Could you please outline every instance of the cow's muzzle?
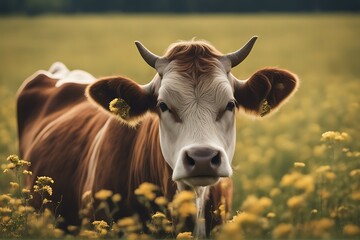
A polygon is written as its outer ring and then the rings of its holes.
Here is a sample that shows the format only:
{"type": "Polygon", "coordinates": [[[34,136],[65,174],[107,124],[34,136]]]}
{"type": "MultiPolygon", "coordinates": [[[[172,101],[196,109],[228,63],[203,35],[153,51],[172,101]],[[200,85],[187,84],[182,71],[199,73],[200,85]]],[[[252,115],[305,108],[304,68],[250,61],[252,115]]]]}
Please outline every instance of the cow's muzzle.
{"type": "Polygon", "coordinates": [[[174,172],[173,180],[178,181],[180,180],[191,186],[206,186],[214,184],[218,181],[220,177],[229,177],[231,174],[231,169],[226,157],[224,153],[220,150],[210,146],[193,146],[182,150],[184,151],[177,168],[174,172]]]}

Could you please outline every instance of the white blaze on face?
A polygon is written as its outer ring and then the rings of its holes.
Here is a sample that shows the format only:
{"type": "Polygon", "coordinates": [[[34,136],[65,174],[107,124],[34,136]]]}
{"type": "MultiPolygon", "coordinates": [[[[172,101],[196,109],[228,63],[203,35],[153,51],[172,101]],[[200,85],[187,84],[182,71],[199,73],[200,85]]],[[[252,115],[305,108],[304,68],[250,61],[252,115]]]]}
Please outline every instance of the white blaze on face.
{"type": "Polygon", "coordinates": [[[193,186],[201,186],[213,184],[218,181],[219,177],[227,177],[232,174],[232,170],[230,166],[234,153],[235,139],[235,110],[227,109],[228,104],[234,103],[233,90],[225,72],[219,68],[215,68],[213,73],[202,74],[196,81],[189,76],[181,75],[173,69],[170,63],[161,81],[161,86],[158,93],[158,101],[166,104],[168,110],[164,111],[160,111],[160,143],[165,159],[173,169],[173,180],[180,181],[193,186]]]}

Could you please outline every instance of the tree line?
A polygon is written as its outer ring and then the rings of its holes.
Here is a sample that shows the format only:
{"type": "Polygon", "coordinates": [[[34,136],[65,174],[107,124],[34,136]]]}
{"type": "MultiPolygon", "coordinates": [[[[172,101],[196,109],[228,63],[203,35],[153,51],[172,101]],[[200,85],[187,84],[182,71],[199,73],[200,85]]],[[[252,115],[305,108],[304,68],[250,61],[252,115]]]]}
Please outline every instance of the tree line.
{"type": "Polygon", "coordinates": [[[47,13],[110,13],[114,12],[135,13],[233,13],[256,12],[322,12],[345,11],[358,12],[360,9],[360,0],[264,0],[172,0],[0,0],[0,14],[24,14],[33,15],[47,13]]]}

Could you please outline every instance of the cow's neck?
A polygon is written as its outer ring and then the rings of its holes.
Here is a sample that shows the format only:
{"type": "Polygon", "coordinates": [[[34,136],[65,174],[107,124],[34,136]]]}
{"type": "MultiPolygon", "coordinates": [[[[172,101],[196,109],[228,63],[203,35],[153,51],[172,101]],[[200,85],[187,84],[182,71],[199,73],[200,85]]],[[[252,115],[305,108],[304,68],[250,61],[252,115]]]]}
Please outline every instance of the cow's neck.
{"type": "Polygon", "coordinates": [[[197,212],[195,222],[194,234],[195,238],[204,238],[206,235],[205,213],[205,207],[206,203],[209,193],[210,187],[206,186],[208,187],[198,187],[194,189],[196,194],[196,202],[197,212]]]}
{"type": "Polygon", "coordinates": [[[130,167],[130,181],[129,196],[131,196],[134,190],[143,182],[150,182],[159,186],[161,190],[167,198],[172,199],[172,197],[176,191],[176,184],[171,180],[172,170],[163,157],[160,146],[159,133],[159,121],[158,117],[152,114],[148,114],[141,123],[137,127],[137,134],[132,153],[130,167]]]}
{"type": "MultiPolygon", "coordinates": [[[[209,197],[210,190],[210,186],[205,186],[207,187],[197,187],[192,190],[195,192],[196,197],[195,202],[197,210],[195,221],[195,225],[193,233],[193,236],[198,239],[205,238],[206,236],[206,226],[205,211],[206,203],[209,197]]],[[[177,187],[179,191],[190,190],[191,190],[190,187],[181,182],[177,182],[177,187]]]]}

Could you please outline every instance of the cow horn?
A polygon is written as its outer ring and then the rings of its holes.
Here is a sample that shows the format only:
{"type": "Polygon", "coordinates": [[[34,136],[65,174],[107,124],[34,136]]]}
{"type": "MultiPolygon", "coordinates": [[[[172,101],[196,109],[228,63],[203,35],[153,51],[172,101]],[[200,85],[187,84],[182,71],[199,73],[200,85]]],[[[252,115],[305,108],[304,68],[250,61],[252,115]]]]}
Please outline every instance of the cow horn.
{"type": "Polygon", "coordinates": [[[247,57],[251,50],[254,44],[258,37],[257,36],[253,36],[243,47],[236,51],[231,53],[229,53],[223,56],[223,58],[227,59],[230,61],[231,69],[239,64],[247,57]]]}
{"type": "Polygon", "coordinates": [[[147,64],[154,68],[156,68],[156,63],[159,58],[160,60],[160,57],[150,51],[142,44],[138,41],[135,41],[136,47],[137,47],[140,54],[147,64]]]}

